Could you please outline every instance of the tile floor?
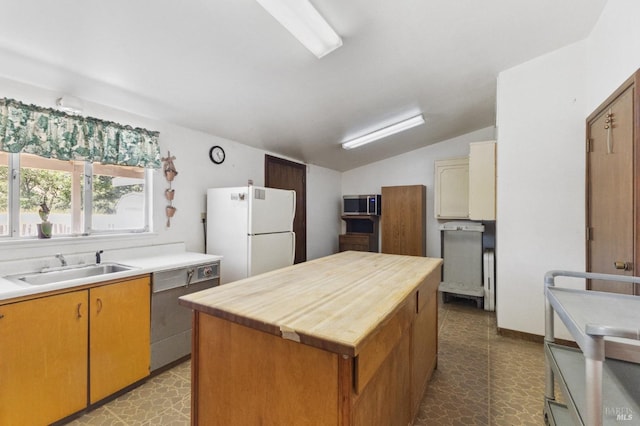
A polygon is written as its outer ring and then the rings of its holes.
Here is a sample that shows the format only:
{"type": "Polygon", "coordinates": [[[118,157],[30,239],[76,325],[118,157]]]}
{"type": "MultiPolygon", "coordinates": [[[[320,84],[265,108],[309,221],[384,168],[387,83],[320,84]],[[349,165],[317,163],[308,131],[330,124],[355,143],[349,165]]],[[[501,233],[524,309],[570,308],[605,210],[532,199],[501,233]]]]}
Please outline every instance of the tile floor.
{"type": "MultiPolygon", "coordinates": [[[[461,300],[439,306],[439,352],[438,367],[435,371],[421,405],[414,426],[477,425],[496,426],[517,425],[544,425],[542,414],[544,384],[544,356],[541,344],[497,335],[495,315],[475,308],[475,303],[470,304],[461,300]]],[[[73,426],[88,425],[163,425],[188,425],[190,408],[190,363],[186,362],[153,378],[141,386],[105,405],[71,422],[73,426]]]]}
{"type": "Polygon", "coordinates": [[[474,308],[476,302],[440,304],[439,319],[439,348],[438,363],[422,401],[414,426],[476,425],[497,426],[515,426],[544,425],[543,411],[544,391],[544,354],[542,344],[498,335],[496,329],[496,314],[474,308]]]}

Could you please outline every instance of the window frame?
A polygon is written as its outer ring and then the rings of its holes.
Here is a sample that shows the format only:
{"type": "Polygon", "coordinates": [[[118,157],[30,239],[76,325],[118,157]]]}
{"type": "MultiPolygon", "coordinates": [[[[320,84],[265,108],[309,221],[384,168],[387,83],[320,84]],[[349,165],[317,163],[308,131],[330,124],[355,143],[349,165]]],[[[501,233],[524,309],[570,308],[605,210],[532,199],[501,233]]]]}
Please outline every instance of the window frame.
{"type": "MultiPolygon", "coordinates": [[[[144,199],[143,216],[144,223],[142,228],[136,228],[105,230],[92,229],[93,201],[93,163],[87,161],[73,160],[78,163],[83,163],[81,180],[83,184],[82,192],[81,211],[74,211],[78,206],[71,206],[72,226],[72,233],[58,236],[58,238],[71,238],[104,235],[116,235],[147,234],[152,232],[153,169],[143,167],[144,183],[143,195],[144,199]],[[81,220],[81,227],[76,220],[81,220]]],[[[24,241],[37,239],[37,237],[20,235],[20,178],[21,162],[20,153],[0,152],[0,155],[4,154],[8,156],[8,197],[8,222],[10,233],[0,236],[0,241],[24,241]]],[[[127,166],[109,165],[100,165],[106,168],[127,166]]],[[[71,170],[72,178],[77,173],[72,165],[71,170]]]]}

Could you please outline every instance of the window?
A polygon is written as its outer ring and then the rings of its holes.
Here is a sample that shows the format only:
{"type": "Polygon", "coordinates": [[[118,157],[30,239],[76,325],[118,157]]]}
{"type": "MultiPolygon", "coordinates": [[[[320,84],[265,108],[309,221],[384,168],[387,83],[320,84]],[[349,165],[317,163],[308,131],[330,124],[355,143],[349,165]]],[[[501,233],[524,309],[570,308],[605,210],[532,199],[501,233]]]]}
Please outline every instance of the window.
{"type": "Polygon", "coordinates": [[[9,169],[9,159],[10,155],[0,151],[0,238],[9,235],[9,187],[8,183],[9,169]]]}
{"type": "Polygon", "coordinates": [[[132,230],[145,228],[145,172],[144,168],[109,165],[104,165],[94,162],[93,167],[92,192],[92,224],[91,229],[98,231],[132,230]]]}
{"type": "Polygon", "coordinates": [[[52,232],[56,235],[72,235],[72,206],[79,203],[79,199],[71,199],[80,196],[72,191],[72,185],[74,174],[74,169],[80,169],[80,174],[83,166],[82,162],[47,159],[27,154],[20,154],[19,159],[19,194],[20,198],[19,207],[19,237],[30,237],[38,235],[37,226],[42,221],[40,217],[39,212],[43,203],[51,210],[48,219],[52,224],[52,232]]]}
{"type": "Polygon", "coordinates": [[[42,221],[39,212],[45,204],[49,211],[48,220],[52,223],[52,236],[64,236],[116,232],[143,232],[149,229],[147,193],[150,188],[151,173],[147,173],[145,168],[94,163],[72,160],[67,161],[45,158],[30,154],[12,154],[0,152],[0,237],[36,237],[38,224],[42,221]]]}
{"type": "Polygon", "coordinates": [[[157,132],[94,118],[76,115],[0,97],[0,237],[23,238],[38,236],[82,235],[111,232],[137,232],[148,231],[150,226],[150,212],[151,174],[148,170],[162,167],[157,132]]]}

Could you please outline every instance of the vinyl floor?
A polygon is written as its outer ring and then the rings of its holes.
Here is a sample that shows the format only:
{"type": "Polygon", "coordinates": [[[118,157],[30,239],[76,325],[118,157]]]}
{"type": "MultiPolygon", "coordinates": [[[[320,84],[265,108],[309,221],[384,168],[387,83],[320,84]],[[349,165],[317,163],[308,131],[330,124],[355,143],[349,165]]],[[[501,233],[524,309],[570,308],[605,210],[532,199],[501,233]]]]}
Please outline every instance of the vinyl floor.
{"type": "MultiPolygon", "coordinates": [[[[478,425],[495,426],[523,426],[544,424],[542,412],[544,388],[544,357],[542,344],[497,335],[495,314],[477,309],[474,303],[467,303],[463,299],[439,305],[439,351],[438,364],[423,398],[414,426],[478,425]]],[[[188,425],[190,420],[190,361],[176,367],[152,378],[137,388],[71,422],[73,426],[88,425],[177,425],[188,425]]]]}

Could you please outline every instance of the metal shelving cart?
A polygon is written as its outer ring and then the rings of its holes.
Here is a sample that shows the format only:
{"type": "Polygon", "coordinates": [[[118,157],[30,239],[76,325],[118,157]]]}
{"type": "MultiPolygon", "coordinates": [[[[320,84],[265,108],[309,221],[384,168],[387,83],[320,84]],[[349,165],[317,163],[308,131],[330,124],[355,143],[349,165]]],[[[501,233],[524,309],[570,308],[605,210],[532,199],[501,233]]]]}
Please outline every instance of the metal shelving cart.
{"type": "Polygon", "coordinates": [[[545,346],[546,364],[545,405],[544,409],[545,423],[549,425],[640,425],[640,297],[592,291],[555,287],[555,277],[568,277],[623,282],[640,283],[640,277],[561,271],[550,271],[545,276],[545,346]],[[554,343],[554,312],[560,318],[576,341],[578,349],[554,343]],[[554,377],[559,384],[566,403],[562,405],[556,401],[554,377]]]}

